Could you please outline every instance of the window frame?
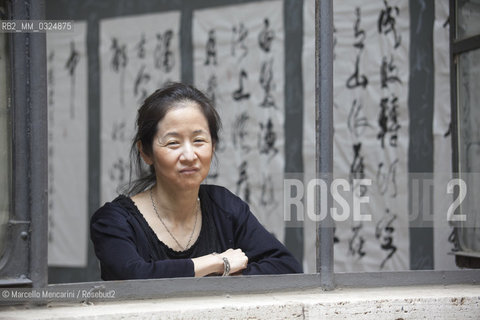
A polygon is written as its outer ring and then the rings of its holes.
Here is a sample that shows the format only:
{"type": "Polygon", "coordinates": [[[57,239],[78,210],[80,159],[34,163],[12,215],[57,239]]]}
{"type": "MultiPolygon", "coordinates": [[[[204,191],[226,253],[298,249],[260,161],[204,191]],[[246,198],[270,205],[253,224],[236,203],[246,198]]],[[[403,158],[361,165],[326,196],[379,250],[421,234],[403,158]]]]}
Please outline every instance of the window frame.
{"type": "MultiPolygon", "coordinates": [[[[341,287],[377,287],[414,285],[479,283],[480,271],[474,270],[450,271],[421,271],[354,273],[334,274],[333,224],[330,216],[317,225],[317,273],[313,274],[275,275],[232,277],[183,278],[113,281],[102,281],[48,285],[47,248],[47,171],[47,132],[46,43],[45,34],[19,34],[11,37],[11,67],[17,72],[12,72],[11,102],[13,113],[13,199],[12,226],[20,226],[11,232],[8,245],[12,244],[13,255],[9,256],[8,267],[0,270],[0,277],[12,275],[19,270],[27,270],[29,276],[0,280],[0,286],[20,285],[57,290],[82,289],[90,292],[115,290],[115,300],[157,298],[177,296],[202,296],[208,294],[225,294],[252,293],[315,288],[330,290],[341,287]],[[22,237],[22,232],[26,232],[26,242],[22,237]],[[27,250],[18,250],[19,246],[27,250]]],[[[329,81],[333,76],[333,0],[316,0],[316,93],[317,171],[327,176],[332,171],[333,157],[333,82],[329,81]]],[[[45,0],[14,1],[7,0],[11,20],[45,19],[45,0]]]]}
{"type": "MultiPolygon", "coordinates": [[[[461,174],[459,164],[459,139],[458,116],[458,62],[461,55],[473,50],[480,49],[480,32],[476,35],[459,39],[457,35],[457,5],[460,0],[450,0],[450,62],[451,112],[452,134],[452,167],[453,175],[458,178],[461,174]]],[[[453,252],[456,256],[457,261],[461,260],[461,265],[476,266],[477,268],[480,263],[480,252],[470,252],[462,251],[458,243],[457,245],[459,250],[453,252]]],[[[456,222],[455,229],[455,233],[458,234],[462,228],[460,224],[456,222]]],[[[458,195],[458,189],[455,196],[456,198],[458,195]]]]}
{"type": "MultiPolygon", "coordinates": [[[[10,71],[8,106],[10,111],[11,127],[11,167],[12,185],[11,210],[8,225],[6,250],[0,261],[0,286],[22,286],[43,287],[47,286],[47,240],[45,236],[47,229],[47,131],[46,86],[45,77],[46,73],[45,34],[20,33],[16,34],[9,33],[7,39],[9,52],[8,63],[10,71]]],[[[44,18],[44,1],[16,1],[6,0],[5,3],[8,20],[39,20],[44,18]]]]}

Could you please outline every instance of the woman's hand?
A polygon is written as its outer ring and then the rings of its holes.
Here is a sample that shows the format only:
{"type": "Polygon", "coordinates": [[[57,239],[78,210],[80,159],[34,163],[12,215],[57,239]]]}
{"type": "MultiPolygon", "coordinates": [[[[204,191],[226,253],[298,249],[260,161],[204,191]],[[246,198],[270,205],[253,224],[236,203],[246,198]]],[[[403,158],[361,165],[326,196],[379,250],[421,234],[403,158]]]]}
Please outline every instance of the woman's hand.
{"type": "Polygon", "coordinates": [[[218,255],[223,262],[223,257],[227,258],[228,261],[230,265],[230,274],[237,274],[246,268],[248,263],[248,258],[245,254],[241,249],[229,249],[219,254],[218,255]]]}
{"type": "Polygon", "coordinates": [[[248,258],[245,254],[241,249],[229,249],[221,253],[215,253],[192,259],[194,266],[195,277],[202,277],[211,274],[215,274],[222,275],[224,271],[224,264],[223,257],[227,258],[230,265],[230,275],[239,275],[247,266],[248,262],[248,258]]]}

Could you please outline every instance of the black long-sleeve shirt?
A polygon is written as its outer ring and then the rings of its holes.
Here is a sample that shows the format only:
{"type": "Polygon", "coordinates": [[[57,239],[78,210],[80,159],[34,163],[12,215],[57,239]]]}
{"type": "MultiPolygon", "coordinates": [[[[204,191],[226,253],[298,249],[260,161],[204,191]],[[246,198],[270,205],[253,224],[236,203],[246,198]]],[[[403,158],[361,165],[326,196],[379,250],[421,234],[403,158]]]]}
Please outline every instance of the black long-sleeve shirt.
{"type": "Polygon", "coordinates": [[[251,212],[248,205],[225,188],[212,185],[201,185],[199,195],[202,211],[202,228],[196,242],[186,251],[178,252],[171,249],[158,239],[131,199],[121,195],[113,201],[104,205],[92,216],[90,224],[91,238],[94,244],[96,254],[100,262],[102,279],[107,280],[188,277],[194,277],[194,271],[193,258],[215,252],[222,252],[230,248],[239,248],[243,250],[249,259],[247,268],[242,271],[245,275],[299,273],[303,270],[298,262],[279,241],[262,226],[251,212]]]}

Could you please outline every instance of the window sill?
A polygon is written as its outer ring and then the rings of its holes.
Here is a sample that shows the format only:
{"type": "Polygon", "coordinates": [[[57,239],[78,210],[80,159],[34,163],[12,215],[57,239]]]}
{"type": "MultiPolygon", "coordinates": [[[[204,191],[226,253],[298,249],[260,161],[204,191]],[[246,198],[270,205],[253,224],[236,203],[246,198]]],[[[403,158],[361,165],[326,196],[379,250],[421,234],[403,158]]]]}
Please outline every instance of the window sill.
{"type": "Polygon", "coordinates": [[[13,306],[1,308],[2,316],[9,319],[52,319],[77,318],[85,319],[106,317],[124,319],[150,319],[154,313],[162,318],[203,318],[207,319],[214,318],[289,318],[300,317],[313,319],[323,317],[344,319],[388,317],[393,318],[447,318],[480,319],[480,286],[470,285],[453,285],[449,286],[432,285],[422,286],[371,288],[345,288],[332,291],[323,291],[319,288],[300,291],[274,292],[266,294],[250,294],[232,295],[224,294],[199,297],[181,297],[161,299],[102,302],[84,304],[55,302],[43,307],[27,306],[13,306]]]}

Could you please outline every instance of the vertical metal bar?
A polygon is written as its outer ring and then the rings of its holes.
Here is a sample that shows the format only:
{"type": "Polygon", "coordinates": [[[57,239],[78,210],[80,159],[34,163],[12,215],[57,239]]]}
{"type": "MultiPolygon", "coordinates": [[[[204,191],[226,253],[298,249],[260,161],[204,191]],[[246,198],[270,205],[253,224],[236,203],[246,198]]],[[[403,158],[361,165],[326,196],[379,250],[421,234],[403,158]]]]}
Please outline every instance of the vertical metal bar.
{"type": "MultiPolygon", "coordinates": [[[[315,5],[315,29],[316,37],[315,41],[316,93],[316,168],[317,176],[325,181],[329,187],[331,183],[333,168],[333,0],[316,0],[315,5]]],[[[334,225],[328,209],[327,210],[326,217],[317,223],[317,271],[320,275],[320,284],[324,290],[330,290],[334,288],[333,259],[333,247],[334,225]]],[[[319,192],[316,192],[315,206],[317,217],[320,213],[321,207],[321,202],[327,201],[327,209],[332,202],[330,192],[327,192],[327,199],[320,198],[319,192]]]]}
{"type": "MultiPolygon", "coordinates": [[[[303,145],[302,140],[303,118],[303,110],[298,107],[303,106],[303,95],[301,94],[303,89],[303,82],[302,73],[298,71],[302,69],[302,56],[301,51],[303,47],[303,37],[298,35],[302,33],[303,23],[303,11],[304,1],[294,0],[284,0],[284,16],[285,38],[284,48],[285,50],[285,61],[289,61],[285,65],[285,80],[284,84],[285,100],[285,119],[289,119],[284,123],[285,135],[285,154],[286,152],[284,173],[299,172],[304,172],[303,163],[303,145]]],[[[300,261],[304,261],[304,230],[303,226],[288,225],[288,222],[285,226],[284,243],[293,255],[300,261]]],[[[299,221],[298,216],[300,213],[292,206],[293,221],[299,221]]],[[[316,254],[312,252],[309,256],[316,254]]]]}
{"type": "MultiPolygon", "coordinates": [[[[422,3],[416,0],[409,0],[409,4],[411,26],[416,26],[410,28],[410,45],[409,54],[410,64],[409,69],[410,73],[408,87],[409,140],[408,153],[408,190],[413,190],[414,181],[427,175],[431,176],[433,171],[434,156],[433,124],[434,102],[434,66],[432,57],[434,53],[433,42],[434,10],[434,2],[428,2],[422,3]],[[423,66],[417,69],[419,63],[423,66]]],[[[410,215],[408,220],[409,230],[408,234],[409,244],[410,270],[434,269],[434,245],[433,220],[426,217],[431,212],[427,210],[421,210],[418,215],[410,215]]],[[[432,198],[420,188],[418,196],[423,205],[428,205],[429,209],[433,207],[432,198]]],[[[417,204],[413,197],[408,197],[408,208],[414,208],[417,204]]]]}
{"type": "MultiPolygon", "coordinates": [[[[458,88],[457,84],[458,80],[458,56],[454,51],[454,44],[457,38],[457,8],[458,0],[450,0],[449,3],[450,48],[450,86],[451,100],[450,98],[451,106],[451,135],[452,157],[452,178],[461,178],[460,167],[460,157],[459,152],[460,148],[459,141],[459,135],[458,110],[459,112],[457,96],[458,98],[458,88]]],[[[454,246],[457,251],[460,246],[460,238],[462,235],[461,223],[455,221],[454,226],[454,246]]],[[[458,190],[455,190],[453,197],[458,198],[458,190]]],[[[455,260],[457,264],[458,259],[456,256],[455,260]]]]}
{"type": "MultiPolygon", "coordinates": [[[[29,45],[28,49],[29,61],[27,68],[29,75],[29,90],[28,94],[30,98],[28,102],[31,116],[30,120],[31,134],[30,138],[31,198],[32,203],[31,210],[31,234],[30,257],[30,274],[34,287],[45,287],[48,283],[47,239],[48,227],[48,190],[48,179],[47,175],[48,169],[48,153],[47,137],[48,133],[47,122],[47,97],[46,74],[46,33],[29,33],[29,45]]],[[[30,20],[45,20],[45,0],[30,0],[30,20]]]]}
{"type": "MultiPolygon", "coordinates": [[[[0,286],[17,285],[32,285],[36,287],[46,287],[47,281],[47,147],[46,50],[46,34],[26,33],[8,34],[8,80],[9,93],[7,98],[11,120],[12,143],[11,152],[11,175],[12,183],[11,210],[7,230],[7,248],[0,260],[0,286]]],[[[3,1],[1,5],[6,7],[6,20],[41,20],[45,18],[44,0],[27,0],[23,1],[3,1]]]]}
{"type": "MultiPolygon", "coordinates": [[[[34,287],[45,287],[47,282],[47,131],[46,86],[46,71],[45,34],[17,33],[9,35],[10,87],[10,94],[9,105],[11,109],[12,129],[12,210],[8,226],[8,246],[7,250],[0,260],[0,277],[9,279],[3,283],[26,285],[32,283],[34,287]]],[[[15,20],[44,19],[44,0],[6,1],[8,20],[15,20]]]]}
{"type": "MultiPolygon", "coordinates": [[[[29,277],[29,245],[32,240],[28,237],[30,225],[30,201],[29,194],[30,182],[29,163],[30,159],[29,144],[30,129],[28,124],[28,120],[30,115],[27,106],[27,94],[26,85],[27,81],[25,48],[27,43],[26,33],[8,34],[8,39],[10,66],[9,70],[11,99],[10,103],[12,124],[12,210],[9,221],[8,250],[2,258],[0,277],[12,277],[19,282],[29,277]]],[[[7,2],[8,20],[15,20],[26,19],[26,9],[22,2],[7,2]]]]}
{"type": "Polygon", "coordinates": [[[454,44],[456,37],[456,8],[457,0],[450,0],[449,5],[449,14],[450,36],[450,72],[451,106],[451,127],[452,149],[452,168],[454,177],[457,177],[458,172],[459,168],[458,143],[458,131],[457,114],[458,110],[457,105],[457,68],[456,57],[453,51],[454,44]]]}
{"type": "MultiPolygon", "coordinates": [[[[12,70],[13,118],[13,132],[14,200],[13,204],[15,223],[30,226],[13,235],[15,241],[20,243],[16,246],[25,245],[28,241],[28,251],[20,253],[27,256],[22,261],[19,279],[30,278],[34,287],[46,287],[48,274],[47,259],[47,152],[47,120],[46,77],[46,35],[42,33],[20,33],[12,35],[12,58],[13,66],[12,70]]],[[[40,20],[45,19],[44,0],[30,0],[12,2],[12,12],[11,19],[16,20],[40,20]]],[[[17,255],[10,257],[16,261],[17,255]]]]}

